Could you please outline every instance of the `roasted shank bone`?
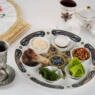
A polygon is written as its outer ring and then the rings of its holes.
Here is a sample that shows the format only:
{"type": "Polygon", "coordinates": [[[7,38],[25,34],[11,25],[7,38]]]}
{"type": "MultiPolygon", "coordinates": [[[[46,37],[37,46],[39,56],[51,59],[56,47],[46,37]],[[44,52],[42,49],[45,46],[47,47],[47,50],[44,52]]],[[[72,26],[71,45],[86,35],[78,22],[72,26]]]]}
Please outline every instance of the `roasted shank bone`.
{"type": "Polygon", "coordinates": [[[40,63],[44,65],[48,65],[49,61],[50,60],[38,54],[33,50],[29,48],[29,49],[25,51],[22,57],[22,59],[23,59],[25,63],[32,62],[36,62],[40,63]]]}

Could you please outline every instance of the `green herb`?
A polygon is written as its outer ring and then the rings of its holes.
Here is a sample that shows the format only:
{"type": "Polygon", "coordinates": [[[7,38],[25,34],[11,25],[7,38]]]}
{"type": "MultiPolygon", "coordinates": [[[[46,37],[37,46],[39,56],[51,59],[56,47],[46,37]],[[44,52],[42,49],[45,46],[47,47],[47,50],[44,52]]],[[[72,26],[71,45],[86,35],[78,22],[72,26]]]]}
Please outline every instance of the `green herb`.
{"type": "Polygon", "coordinates": [[[61,78],[61,77],[60,73],[59,75],[55,72],[58,70],[52,70],[52,71],[47,68],[41,67],[40,69],[39,67],[39,72],[42,76],[43,77],[48,80],[53,81],[57,80],[57,79],[61,78]]]}
{"type": "Polygon", "coordinates": [[[74,77],[81,77],[85,74],[85,70],[81,62],[78,58],[73,58],[69,63],[69,70],[70,74],[74,77]]]}

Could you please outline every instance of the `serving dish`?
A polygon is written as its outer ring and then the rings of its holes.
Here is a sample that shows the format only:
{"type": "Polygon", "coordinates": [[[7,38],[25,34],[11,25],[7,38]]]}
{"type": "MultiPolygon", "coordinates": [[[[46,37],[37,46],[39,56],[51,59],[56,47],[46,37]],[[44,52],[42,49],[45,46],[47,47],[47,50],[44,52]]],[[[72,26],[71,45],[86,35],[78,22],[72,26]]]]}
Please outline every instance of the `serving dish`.
{"type": "Polygon", "coordinates": [[[23,74],[32,81],[45,87],[53,88],[58,89],[76,88],[82,86],[91,80],[95,75],[95,67],[94,69],[95,63],[95,51],[94,47],[90,44],[83,41],[79,36],[69,32],[62,30],[53,30],[49,32],[41,31],[34,32],[23,38],[20,42],[15,51],[15,60],[18,67],[23,74]],[[67,75],[67,72],[65,71],[66,67],[70,61],[71,59],[72,61],[71,51],[74,47],[75,50],[75,47],[80,47],[80,46],[87,49],[90,53],[90,57],[88,61],[82,61],[82,65],[84,66],[86,72],[84,76],[76,80],[77,79],[73,79],[67,75]],[[64,78],[61,78],[59,81],[51,82],[46,81],[38,72],[40,67],[48,67],[46,66],[50,66],[54,67],[54,66],[61,70],[63,74],[64,78]],[[35,37],[42,37],[48,39],[50,45],[49,49],[47,53],[45,52],[46,53],[37,54],[36,51],[31,48],[30,47],[30,41],[35,37]],[[62,48],[58,48],[53,45],[53,41],[58,35],[62,35],[66,36],[70,39],[72,44],[70,48],[64,50],[64,48],[62,51],[62,48]],[[22,57],[25,53],[27,58],[30,57],[31,57],[32,52],[38,57],[42,58],[46,58],[48,61],[49,59],[48,64],[43,64],[44,62],[38,59],[36,60],[36,61],[33,59],[28,62],[31,62],[27,65],[28,64],[24,64],[24,60],[22,63],[22,57]],[[26,55],[28,54],[24,52],[26,51],[28,52],[30,56],[26,55]],[[40,62],[34,66],[35,62],[40,62]],[[30,63],[30,67],[29,65],[30,63]]]}

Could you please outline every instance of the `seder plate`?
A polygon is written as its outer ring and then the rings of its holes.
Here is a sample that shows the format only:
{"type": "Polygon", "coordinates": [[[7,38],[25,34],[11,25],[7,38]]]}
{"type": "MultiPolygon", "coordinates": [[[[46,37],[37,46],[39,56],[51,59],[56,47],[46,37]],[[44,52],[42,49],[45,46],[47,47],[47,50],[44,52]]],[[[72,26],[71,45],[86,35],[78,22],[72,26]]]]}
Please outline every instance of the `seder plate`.
{"type": "MultiPolygon", "coordinates": [[[[95,50],[91,44],[89,43],[84,42],[81,38],[81,37],[78,36],[69,32],[62,30],[53,30],[49,32],[42,31],[38,31],[30,34],[25,37],[20,41],[18,46],[17,47],[15,51],[15,60],[18,67],[20,71],[32,81],[36,83],[45,87],[53,88],[58,89],[63,89],[76,88],[84,85],[90,81],[95,75],[95,67],[94,69],[95,63],[95,50]],[[25,65],[22,61],[22,55],[25,50],[29,48],[30,48],[30,40],[34,38],[35,37],[41,37],[45,38],[50,42],[51,52],[54,52],[51,50],[55,50],[54,49],[58,51],[56,54],[57,56],[58,54],[63,57],[64,57],[65,61],[65,64],[59,64],[61,65],[53,64],[48,64],[51,66],[55,66],[59,68],[62,72],[64,75],[65,73],[65,79],[61,79],[58,81],[53,82],[49,82],[44,79],[39,75],[38,70],[40,66],[40,65],[33,66],[29,66],[25,65]],[[71,58],[71,53],[70,53],[73,48],[75,48],[76,47],[85,47],[90,53],[90,59],[86,61],[82,61],[84,67],[85,64],[85,69],[86,73],[85,76],[80,79],[73,79],[67,75],[66,69],[66,65],[67,66],[69,62],[72,57],[71,58]],[[55,46],[53,41],[56,36],[58,36],[59,35],[64,35],[70,38],[70,39],[72,43],[69,48],[66,48],[62,50],[63,49],[58,48],[55,46]]],[[[45,54],[43,53],[44,56],[47,57],[47,55],[52,56],[52,53],[48,54],[50,53],[45,54]]]]}

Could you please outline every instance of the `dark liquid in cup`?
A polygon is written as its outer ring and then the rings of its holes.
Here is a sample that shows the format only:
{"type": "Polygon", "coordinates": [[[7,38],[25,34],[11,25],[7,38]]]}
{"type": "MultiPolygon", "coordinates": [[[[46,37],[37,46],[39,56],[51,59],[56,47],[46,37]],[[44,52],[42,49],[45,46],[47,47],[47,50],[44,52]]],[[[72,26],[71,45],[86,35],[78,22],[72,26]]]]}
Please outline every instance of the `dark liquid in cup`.
{"type": "Polygon", "coordinates": [[[2,52],[6,50],[6,47],[4,45],[0,45],[0,52],[2,52]]]}
{"type": "Polygon", "coordinates": [[[75,1],[71,0],[61,0],[61,2],[60,2],[63,6],[70,7],[76,7],[77,5],[75,1]]]}
{"type": "Polygon", "coordinates": [[[0,52],[2,52],[6,51],[8,47],[7,48],[7,44],[3,41],[0,41],[0,52]]]}

